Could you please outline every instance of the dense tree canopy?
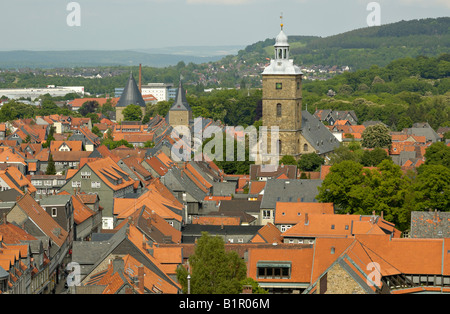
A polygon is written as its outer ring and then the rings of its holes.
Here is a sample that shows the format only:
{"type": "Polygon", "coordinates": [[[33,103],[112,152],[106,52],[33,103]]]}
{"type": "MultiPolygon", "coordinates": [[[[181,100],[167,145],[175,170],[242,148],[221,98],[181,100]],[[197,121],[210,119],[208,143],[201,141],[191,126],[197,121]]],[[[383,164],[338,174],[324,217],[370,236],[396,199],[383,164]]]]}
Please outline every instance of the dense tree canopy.
{"type": "Polygon", "coordinates": [[[189,273],[191,277],[190,292],[193,294],[238,294],[242,292],[242,284],[247,272],[245,263],[234,251],[226,252],[223,239],[218,236],[212,236],[205,232],[203,232],[196,245],[194,254],[189,257],[189,270],[180,265],[177,270],[177,278],[181,285],[184,293],[188,290],[187,277],[189,273]]]}
{"type": "Polygon", "coordinates": [[[130,104],[122,111],[124,118],[125,121],[141,121],[143,117],[141,107],[138,105],[130,104]]]}
{"type": "Polygon", "coordinates": [[[387,127],[382,124],[375,124],[377,125],[370,126],[365,129],[362,135],[362,146],[369,148],[388,148],[391,144],[392,140],[391,138],[390,131],[387,127]]]}

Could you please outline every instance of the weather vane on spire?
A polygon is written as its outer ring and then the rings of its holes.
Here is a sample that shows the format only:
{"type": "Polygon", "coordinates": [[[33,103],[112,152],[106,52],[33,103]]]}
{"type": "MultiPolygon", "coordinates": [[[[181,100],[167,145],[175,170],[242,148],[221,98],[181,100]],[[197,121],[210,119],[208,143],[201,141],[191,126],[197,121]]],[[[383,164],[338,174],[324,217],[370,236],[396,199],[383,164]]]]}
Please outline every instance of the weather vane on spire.
{"type": "Polygon", "coordinates": [[[280,23],[281,29],[282,31],[283,29],[283,25],[284,27],[283,20],[283,13],[282,11],[280,17],[281,25],[280,23]]]}

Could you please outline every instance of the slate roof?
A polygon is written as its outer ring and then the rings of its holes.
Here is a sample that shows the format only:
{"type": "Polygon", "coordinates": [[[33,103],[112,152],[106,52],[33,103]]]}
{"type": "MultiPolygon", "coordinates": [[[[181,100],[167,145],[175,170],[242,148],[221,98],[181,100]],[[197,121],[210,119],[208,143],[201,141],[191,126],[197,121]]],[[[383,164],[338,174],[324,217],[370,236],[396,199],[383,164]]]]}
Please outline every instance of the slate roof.
{"type": "Polygon", "coordinates": [[[267,181],[264,194],[262,198],[261,205],[261,209],[275,209],[277,202],[318,202],[315,198],[318,193],[318,187],[322,184],[323,180],[291,180],[273,179],[267,181]]]}
{"type": "Polygon", "coordinates": [[[202,232],[207,232],[213,236],[218,236],[247,235],[253,236],[264,226],[256,225],[218,225],[212,225],[190,224],[186,224],[182,232],[182,243],[190,243],[195,242],[195,238],[199,238],[202,236],[202,232]]]}
{"type": "Polygon", "coordinates": [[[116,106],[117,107],[126,107],[131,104],[137,105],[143,107],[147,106],[146,105],[146,104],[139,89],[133,76],[131,72],[130,76],[121,96],[116,106]]]}
{"type": "Polygon", "coordinates": [[[174,102],[171,108],[170,107],[170,111],[191,111],[191,108],[188,103],[186,97],[186,92],[182,85],[181,79],[180,81],[176,97],[174,102]]]}
{"type": "Polygon", "coordinates": [[[304,109],[302,112],[302,134],[309,144],[317,151],[319,155],[328,153],[333,151],[338,148],[340,144],[336,137],[331,133],[329,129],[314,116],[304,109]]]}
{"type": "Polygon", "coordinates": [[[410,238],[450,238],[450,213],[446,212],[442,212],[434,211],[430,212],[416,211],[412,211],[411,214],[411,225],[410,238]]]}

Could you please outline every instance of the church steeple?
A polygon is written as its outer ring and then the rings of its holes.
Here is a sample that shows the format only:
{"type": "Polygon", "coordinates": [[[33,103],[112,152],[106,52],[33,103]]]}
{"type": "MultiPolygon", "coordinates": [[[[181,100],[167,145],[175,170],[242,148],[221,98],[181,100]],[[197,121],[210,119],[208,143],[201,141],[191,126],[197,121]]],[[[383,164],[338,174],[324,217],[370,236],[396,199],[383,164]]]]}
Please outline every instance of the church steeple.
{"type": "Polygon", "coordinates": [[[175,100],[173,104],[168,113],[168,121],[171,126],[177,126],[182,125],[189,126],[192,119],[192,110],[186,98],[186,92],[182,84],[182,77],[180,76],[179,86],[175,100]]]}
{"type": "Polygon", "coordinates": [[[275,50],[275,59],[278,60],[288,60],[289,58],[289,48],[290,46],[288,42],[288,38],[284,32],[283,31],[284,23],[283,25],[282,19],[282,15],[280,16],[281,22],[280,26],[281,28],[280,32],[276,38],[275,45],[274,44],[275,50]]]}

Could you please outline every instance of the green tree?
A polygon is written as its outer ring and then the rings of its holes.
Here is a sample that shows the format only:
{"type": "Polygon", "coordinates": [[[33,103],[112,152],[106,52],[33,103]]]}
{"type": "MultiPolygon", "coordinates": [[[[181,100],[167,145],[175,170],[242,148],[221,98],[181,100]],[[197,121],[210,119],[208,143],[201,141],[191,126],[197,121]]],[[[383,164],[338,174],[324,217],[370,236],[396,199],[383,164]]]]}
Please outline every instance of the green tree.
{"type": "Polygon", "coordinates": [[[344,161],[349,161],[360,162],[360,156],[351,148],[357,148],[355,147],[347,146],[341,143],[339,147],[335,149],[333,153],[331,153],[329,157],[330,159],[330,164],[332,165],[340,163],[344,161]]]}
{"type": "Polygon", "coordinates": [[[56,173],[55,163],[53,159],[52,154],[49,154],[48,163],[46,171],[46,175],[55,175],[56,173]]]}
{"type": "MultiPolygon", "coordinates": [[[[242,292],[242,283],[246,276],[246,266],[244,261],[234,251],[226,252],[224,242],[222,238],[218,236],[210,236],[207,232],[203,232],[196,245],[194,254],[189,257],[189,264],[191,279],[190,292],[193,294],[238,294],[242,292]]],[[[177,277],[178,281],[182,286],[183,292],[187,293],[187,277],[189,273],[185,267],[179,266],[177,269],[177,277]]]]}
{"type": "Polygon", "coordinates": [[[366,167],[375,167],[379,165],[382,161],[386,159],[391,160],[391,158],[384,149],[378,147],[372,150],[364,150],[364,151],[361,157],[361,164],[366,167]]]}
{"type": "Polygon", "coordinates": [[[82,116],[86,116],[87,114],[97,112],[95,111],[99,108],[99,104],[97,101],[93,100],[89,101],[87,101],[83,103],[79,110],[79,112],[82,116]]]}
{"type": "Polygon", "coordinates": [[[318,200],[321,202],[333,202],[340,211],[342,213],[369,215],[374,211],[379,214],[383,211],[385,219],[393,223],[399,228],[405,231],[409,226],[410,212],[412,209],[408,200],[411,195],[411,188],[412,182],[409,176],[404,175],[400,166],[396,165],[390,160],[386,159],[381,162],[375,170],[364,169],[361,164],[351,161],[345,161],[332,166],[329,173],[319,188],[318,200]]]}
{"type": "Polygon", "coordinates": [[[127,121],[141,121],[143,117],[141,107],[138,105],[131,104],[127,106],[123,111],[124,120],[127,121]]]}
{"type": "Polygon", "coordinates": [[[354,213],[354,204],[358,204],[359,199],[355,200],[354,193],[355,187],[361,186],[364,181],[364,176],[362,171],[363,166],[357,162],[349,160],[345,160],[332,166],[329,173],[325,178],[321,186],[318,187],[319,193],[316,199],[320,202],[332,202],[339,209],[341,213],[354,213]]]}
{"type": "Polygon", "coordinates": [[[303,154],[300,158],[298,162],[298,166],[300,170],[305,171],[316,171],[321,168],[319,167],[325,163],[325,160],[321,157],[315,153],[311,153],[307,154],[303,154]]]}
{"type": "Polygon", "coordinates": [[[374,148],[378,147],[380,148],[389,147],[392,142],[390,131],[387,127],[382,124],[375,124],[377,125],[370,126],[365,129],[362,135],[363,140],[362,141],[362,146],[368,148],[374,148]]]}
{"type": "Polygon", "coordinates": [[[279,164],[290,165],[297,165],[297,161],[296,160],[293,156],[289,155],[285,155],[279,160],[279,164]]]}
{"type": "Polygon", "coordinates": [[[427,210],[450,211],[450,168],[440,165],[421,165],[418,170],[417,180],[414,184],[416,206],[416,210],[427,210]]]}
{"type": "Polygon", "coordinates": [[[450,168],[450,147],[446,145],[442,142],[436,142],[431,145],[426,149],[425,158],[425,164],[428,165],[442,165],[448,168],[450,168]]]}

